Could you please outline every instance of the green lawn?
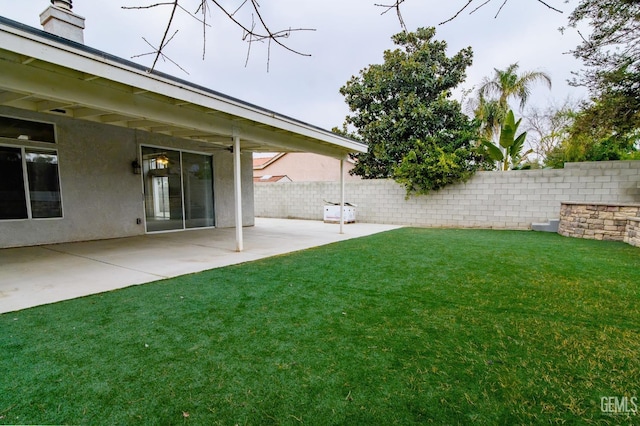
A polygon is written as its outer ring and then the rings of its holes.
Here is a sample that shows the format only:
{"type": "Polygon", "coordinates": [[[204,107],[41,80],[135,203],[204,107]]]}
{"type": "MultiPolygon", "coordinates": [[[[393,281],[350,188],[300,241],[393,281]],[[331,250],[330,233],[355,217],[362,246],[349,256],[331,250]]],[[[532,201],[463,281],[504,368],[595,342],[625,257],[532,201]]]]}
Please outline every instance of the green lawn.
{"type": "Polygon", "coordinates": [[[320,424],[379,425],[423,423],[442,424],[640,424],[640,414],[606,414],[601,411],[601,397],[616,397],[620,400],[640,397],[640,249],[621,243],[567,239],[554,234],[510,231],[403,229],[278,257],[224,268],[0,316],[0,423],[19,424],[320,424]]]}

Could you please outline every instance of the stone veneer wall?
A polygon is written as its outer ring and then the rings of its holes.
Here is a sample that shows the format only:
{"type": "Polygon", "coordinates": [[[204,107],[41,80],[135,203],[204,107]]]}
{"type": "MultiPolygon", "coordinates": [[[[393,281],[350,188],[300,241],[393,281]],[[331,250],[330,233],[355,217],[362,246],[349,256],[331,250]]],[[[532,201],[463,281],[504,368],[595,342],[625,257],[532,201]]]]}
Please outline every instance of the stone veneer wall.
{"type": "Polygon", "coordinates": [[[602,240],[625,241],[629,239],[629,234],[633,234],[632,241],[638,239],[637,228],[640,224],[636,223],[629,225],[630,219],[640,219],[640,204],[626,204],[615,205],[604,203],[576,203],[564,202],[561,207],[560,214],[560,221],[558,233],[564,236],[571,237],[602,240]]]}
{"type": "Polygon", "coordinates": [[[627,226],[624,241],[629,244],[636,247],[640,247],[640,218],[629,218],[627,222],[627,226]]]}

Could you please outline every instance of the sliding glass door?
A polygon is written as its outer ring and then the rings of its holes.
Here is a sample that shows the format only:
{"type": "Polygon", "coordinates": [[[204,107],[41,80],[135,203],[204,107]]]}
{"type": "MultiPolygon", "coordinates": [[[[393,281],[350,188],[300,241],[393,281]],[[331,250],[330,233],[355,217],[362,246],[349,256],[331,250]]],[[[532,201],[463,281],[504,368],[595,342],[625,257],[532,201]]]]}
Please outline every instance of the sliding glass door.
{"type": "Polygon", "coordinates": [[[165,231],[214,226],[212,163],[211,156],[153,147],[142,147],[143,170],[146,220],[147,232],[165,231]]]}
{"type": "Polygon", "coordinates": [[[182,172],[185,210],[185,228],[209,227],[214,226],[212,167],[212,157],[208,156],[184,152],[182,155],[183,173],[182,172]]]}

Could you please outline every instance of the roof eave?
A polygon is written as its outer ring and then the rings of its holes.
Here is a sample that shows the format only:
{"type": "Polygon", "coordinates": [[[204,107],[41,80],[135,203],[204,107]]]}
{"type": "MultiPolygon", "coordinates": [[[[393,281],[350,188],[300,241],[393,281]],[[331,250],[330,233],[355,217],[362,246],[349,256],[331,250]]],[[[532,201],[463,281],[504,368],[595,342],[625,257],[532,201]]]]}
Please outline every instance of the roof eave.
{"type": "MultiPolygon", "coordinates": [[[[81,72],[93,77],[112,81],[130,86],[140,93],[151,92],[174,99],[177,104],[182,103],[201,107],[214,113],[218,112],[238,119],[250,126],[258,127],[279,136],[294,148],[298,142],[302,151],[315,152],[340,158],[351,153],[366,152],[366,145],[318,127],[220,93],[159,72],[150,72],[140,65],[7,19],[0,16],[0,45],[5,49],[35,60],[52,63],[58,66],[81,72]],[[317,143],[318,151],[312,150],[317,143]]],[[[283,151],[286,146],[281,146],[283,151]]]]}

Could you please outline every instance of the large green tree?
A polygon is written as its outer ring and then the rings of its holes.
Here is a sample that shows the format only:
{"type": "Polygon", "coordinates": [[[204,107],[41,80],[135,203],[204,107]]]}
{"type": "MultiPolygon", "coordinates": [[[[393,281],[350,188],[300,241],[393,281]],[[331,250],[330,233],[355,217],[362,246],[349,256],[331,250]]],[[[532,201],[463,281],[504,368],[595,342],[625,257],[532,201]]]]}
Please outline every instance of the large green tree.
{"type": "Polygon", "coordinates": [[[638,144],[640,134],[636,131],[618,133],[612,129],[610,122],[601,116],[602,110],[608,107],[601,104],[602,100],[596,99],[592,105],[577,111],[568,112],[568,124],[562,132],[565,136],[561,143],[553,148],[546,156],[545,165],[554,168],[562,168],[566,162],[592,161],[626,160],[640,159],[640,152],[638,144]]]}
{"type": "Polygon", "coordinates": [[[582,104],[573,117],[573,122],[568,128],[568,137],[553,153],[548,163],[558,168],[568,161],[594,161],[639,158],[640,140],[640,0],[582,0],[569,17],[569,26],[576,27],[582,23],[587,23],[592,31],[573,52],[576,57],[582,60],[586,68],[580,72],[579,77],[573,84],[586,86],[589,90],[590,100],[582,104]]]}
{"type": "Polygon", "coordinates": [[[410,191],[425,192],[465,178],[475,171],[481,160],[472,148],[473,142],[477,137],[477,125],[462,113],[460,104],[451,98],[451,91],[464,81],[467,67],[472,64],[472,50],[467,48],[450,57],[446,55],[447,42],[435,40],[435,28],[420,28],[415,32],[402,32],[393,36],[392,40],[400,48],[384,51],[384,63],[371,65],[349,80],[340,90],[351,112],[346,118],[344,128],[356,129],[354,135],[369,145],[368,153],[357,155],[357,162],[352,173],[367,178],[399,178],[410,191]],[[427,169],[419,169],[426,162],[433,164],[427,169]]]}
{"type": "Polygon", "coordinates": [[[602,128],[608,128],[610,137],[624,145],[630,133],[636,133],[640,126],[640,0],[583,0],[569,17],[569,25],[574,27],[583,22],[587,22],[591,28],[591,33],[573,52],[576,57],[582,60],[586,68],[576,83],[585,85],[589,88],[592,102],[584,106],[585,119],[602,128]]]}

